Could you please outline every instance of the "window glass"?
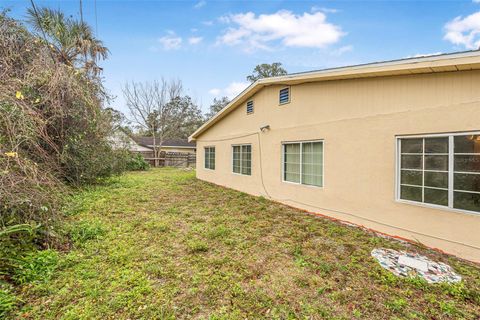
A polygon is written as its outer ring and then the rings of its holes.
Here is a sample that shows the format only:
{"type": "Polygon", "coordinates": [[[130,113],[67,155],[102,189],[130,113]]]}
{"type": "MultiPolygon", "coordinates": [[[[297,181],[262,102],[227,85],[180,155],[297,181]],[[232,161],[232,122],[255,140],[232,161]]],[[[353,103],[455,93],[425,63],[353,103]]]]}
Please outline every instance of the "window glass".
{"type": "Polygon", "coordinates": [[[425,173],[424,171],[424,182],[425,186],[441,188],[448,188],[448,173],[446,172],[430,172],[426,171],[425,173]]]}
{"type": "Polygon", "coordinates": [[[438,138],[436,137],[434,138],[426,138],[425,141],[425,153],[433,153],[448,154],[448,137],[442,137],[438,138]]]}
{"type": "Polygon", "coordinates": [[[239,174],[246,175],[251,175],[251,145],[237,145],[232,147],[232,171],[239,174]]]}
{"type": "Polygon", "coordinates": [[[241,173],[245,175],[251,175],[251,146],[249,145],[244,145],[243,147],[242,145],[241,164],[242,169],[241,173]]]}
{"type": "Polygon", "coordinates": [[[301,142],[299,143],[294,143],[284,144],[284,180],[286,181],[304,184],[306,185],[323,186],[323,142],[301,142]]]}
{"type": "Polygon", "coordinates": [[[404,169],[422,169],[423,167],[423,156],[421,155],[402,155],[401,158],[401,168],[404,169]]]}
{"type": "Polygon", "coordinates": [[[458,209],[462,209],[464,210],[480,212],[480,194],[476,193],[458,192],[454,192],[454,208],[458,209]]]}
{"type": "Polygon", "coordinates": [[[323,142],[308,142],[306,143],[302,143],[302,183],[309,185],[322,186],[322,173],[321,173],[323,158],[323,142]]]}
{"type": "Polygon", "coordinates": [[[401,150],[402,153],[423,153],[423,139],[402,139],[401,150]]]}
{"type": "Polygon", "coordinates": [[[402,170],[401,171],[401,182],[402,184],[413,185],[422,185],[422,180],[423,176],[422,171],[402,170]]]}
{"type": "Polygon", "coordinates": [[[455,173],[454,176],[454,190],[471,191],[480,192],[480,174],[471,174],[459,173],[455,173]]]}
{"type": "Polygon", "coordinates": [[[241,157],[240,159],[241,154],[241,150],[240,146],[233,146],[233,172],[236,173],[241,173],[241,157]]]}
{"type": "Polygon", "coordinates": [[[447,171],[448,169],[448,155],[425,155],[425,169],[428,170],[447,171]]]}
{"type": "Polygon", "coordinates": [[[214,170],[215,168],[215,147],[205,147],[204,150],[204,158],[205,162],[204,165],[206,169],[209,169],[214,170]]]}
{"type": "Polygon", "coordinates": [[[466,172],[480,172],[480,154],[478,155],[466,155],[460,154],[462,155],[455,154],[455,160],[454,158],[455,166],[455,171],[466,172]]]}
{"type": "Polygon", "coordinates": [[[480,135],[465,134],[461,135],[447,135],[442,136],[419,138],[399,138],[400,147],[399,164],[399,178],[398,195],[400,199],[437,205],[469,211],[480,212],[480,135]],[[453,183],[449,183],[449,178],[453,177],[453,183]]]}
{"type": "Polygon", "coordinates": [[[449,205],[448,204],[448,190],[441,190],[437,189],[425,188],[424,191],[424,202],[427,203],[445,206],[449,205]]]}
{"type": "Polygon", "coordinates": [[[284,180],[292,182],[300,183],[300,143],[293,144],[284,144],[284,180]]]}
{"type": "Polygon", "coordinates": [[[422,200],[422,189],[421,187],[403,186],[401,188],[401,199],[414,201],[421,202],[422,200]]]}
{"type": "Polygon", "coordinates": [[[479,153],[480,155],[480,135],[464,135],[460,136],[455,136],[454,139],[454,152],[457,153],[479,153]]]}

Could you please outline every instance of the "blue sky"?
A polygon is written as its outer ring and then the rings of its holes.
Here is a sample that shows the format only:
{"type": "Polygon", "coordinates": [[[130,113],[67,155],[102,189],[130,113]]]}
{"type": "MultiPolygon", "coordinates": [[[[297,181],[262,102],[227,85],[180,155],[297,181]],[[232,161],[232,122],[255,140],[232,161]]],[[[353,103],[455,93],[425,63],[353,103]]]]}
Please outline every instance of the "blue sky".
{"type": "MultiPolygon", "coordinates": [[[[480,44],[480,0],[452,1],[213,1],[204,0],[192,1],[96,1],[96,18],[94,0],[83,0],[84,19],[98,30],[98,37],[102,39],[111,52],[109,59],[103,63],[106,87],[118,98],[111,105],[126,113],[127,109],[121,95],[121,86],[129,80],[141,81],[165,78],[181,79],[187,91],[205,112],[215,96],[227,95],[232,97],[247,85],[245,78],[258,63],[282,62],[289,72],[295,72],[436,53],[444,53],[477,48],[480,44]]],[[[73,16],[79,16],[79,1],[36,1],[37,6],[46,6],[60,9],[73,16]]],[[[11,1],[0,0],[0,8],[10,8],[14,17],[24,20],[26,9],[31,2],[25,0],[11,1]]]]}

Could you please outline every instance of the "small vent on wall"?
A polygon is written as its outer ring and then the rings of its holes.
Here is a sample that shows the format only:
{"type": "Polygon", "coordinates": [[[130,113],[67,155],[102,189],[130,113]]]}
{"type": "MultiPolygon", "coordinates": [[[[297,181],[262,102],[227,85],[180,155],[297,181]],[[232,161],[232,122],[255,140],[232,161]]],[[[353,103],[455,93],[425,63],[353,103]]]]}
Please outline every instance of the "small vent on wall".
{"type": "Polygon", "coordinates": [[[251,100],[247,102],[246,107],[247,114],[252,114],[254,111],[254,105],[253,100],[251,100]]]}
{"type": "Polygon", "coordinates": [[[279,91],[279,104],[283,104],[291,102],[290,101],[290,88],[286,87],[288,88],[284,88],[279,91]]]}

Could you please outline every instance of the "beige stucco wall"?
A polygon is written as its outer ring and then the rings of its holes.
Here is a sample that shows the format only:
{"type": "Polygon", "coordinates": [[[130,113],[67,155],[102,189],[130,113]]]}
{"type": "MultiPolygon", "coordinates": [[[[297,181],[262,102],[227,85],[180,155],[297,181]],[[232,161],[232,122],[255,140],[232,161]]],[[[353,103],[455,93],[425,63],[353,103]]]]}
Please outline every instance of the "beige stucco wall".
{"type": "Polygon", "coordinates": [[[480,263],[480,215],[461,213],[396,202],[395,197],[395,136],[408,134],[443,133],[459,131],[480,130],[480,70],[444,73],[332,81],[303,84],[291,87],[291,104],[278,106],[278,91],[282,86],[267,87],[254,95],[255,113],[247,116],[244,105],[238,108],[197,138],[197,177],[201,179],[256,195],[262,195],[293,206],[348,221],[390,234],[416,240],[425,244],[480,263]],[[324,139],[324,188],[292,184],[281,181],[281,141],[311,140],[324,139]],[[252,176],[243,176],[231,173],[231,144],[252,143],[252,176]],[[204,169],[204,146],[216,146],[216,171],[204,169]],[[272,128],[264,134],[258,129],[267,123],[272,128]],[[248,135],[242,138],[229,138],[248,135]]]}

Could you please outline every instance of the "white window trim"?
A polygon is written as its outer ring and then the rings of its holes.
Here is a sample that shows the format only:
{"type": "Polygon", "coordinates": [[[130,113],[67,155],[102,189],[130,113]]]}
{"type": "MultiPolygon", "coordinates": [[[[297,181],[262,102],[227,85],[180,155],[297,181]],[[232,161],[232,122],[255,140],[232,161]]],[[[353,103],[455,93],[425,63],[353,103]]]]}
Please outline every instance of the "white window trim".
{"type": "MultiPolygon", "coordinates": [[[[453,168],[454,158],[454,136],[473,135],[480,135],[480,131],[465,131],[463,132],[442,133],[428,134],[401,135],[395,136],[395,149],[396,153],[395,160],[395,201],[400,203],[441,210],[451,212],[453,212],[479,216],[480,212],[471,211],[462,209],[453,208],[453,195],[454,191],[453,187],[454,179],[454,172],[453,168]],[[431,138],[433,137],[449,137],[449,148],[448,161],[449,165],[448,176],[448,206],[445,206],[433,204],[402,199],[400,197],[400,175],[401,167],[400,169],[401,157],[401,139],[412,138],[431,138]]],[[[423,186],[422,191],[423,193],[423,186]]]]}
{"type": "Polygon", "coordinates": [[[253,149],[252,144],[248,144],[232,144],[231,147],[231,173],[235,175],[246,176],[252,176],[252,172],[253,156],[253,149]],[[243,174],[242,171],[242,163],[241,159],[242,151],[242,146],[249,146],[251,147],[250,151],[251,149],[250,156],[251,154],[250,161],[250,174],[243,174]],[[233,163],[234,157],[233,158],[234,151],[233,151],[235,146],[239,146],[240,148],[240,173],[234,172],[234,167],[233,163]]]}
{"type": "Polygon", "coordinates": [[[281,154],[281,182],[285,183],[307,187],[319,189],[323,189],[325,186],[325,172],[324,168],[325,156],[325,141],[322,139],[318,139],[314,140],[310,140],[288,141],[282,141],[281,154]],[[318,186],[314,185],[304,184],[301,182],[294,182],[285,180],[285,169],[284,165],[285,155],[285,144],[301,144],[300,153],[300,179],[302,176],[302,147],[302,143],[310,143],[312,142],[322,142],[322,153],[323,151],[322,160],[322,186],[318,186]]]}
{"type": "Polygon", "coordinates": [[[291,102],[291,86],[284,86],[286,87],[281,87],[278,92],[279,96],[277,97],[279,98],[278,102],[279,106],[283,105],[288,104],[291,102]],[[288,101],[282,103],[281,101],[280,103],[280,91],[285,90],[283,89],[288,89],[288,101]]]}
{"type": "MultiPolygon", "coordinates": [[[[203,169],[211,171],[215,171],[215,169],[208,168],[206,167],[205,154],[207,148],[211,148],[215,149],[215,159],[216,157],[216,150],[215,146],[204,146],[204,158],[203,165],[204,163],[203,169]]],[[[215,167],[216,169],[216,158],[215,160],[215,167]]]]}

